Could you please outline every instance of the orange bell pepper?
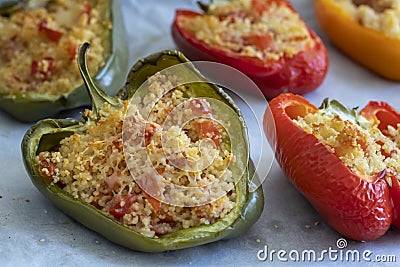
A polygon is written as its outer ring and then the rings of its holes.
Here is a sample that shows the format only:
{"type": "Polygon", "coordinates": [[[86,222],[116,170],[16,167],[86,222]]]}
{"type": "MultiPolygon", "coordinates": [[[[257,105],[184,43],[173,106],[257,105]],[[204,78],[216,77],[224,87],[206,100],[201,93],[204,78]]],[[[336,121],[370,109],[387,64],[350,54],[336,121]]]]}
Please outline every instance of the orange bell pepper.
{"type": "Polygon", "coordinates": [[[367,68],[386,78],[393,80],[400,80],[400,40],[386,35],[374,29],[368,28],[362,25],[344,8],[332,0],[314,0],[314,6],[317,19],[326,34],[334,44],[354,60],[367,68]]]}

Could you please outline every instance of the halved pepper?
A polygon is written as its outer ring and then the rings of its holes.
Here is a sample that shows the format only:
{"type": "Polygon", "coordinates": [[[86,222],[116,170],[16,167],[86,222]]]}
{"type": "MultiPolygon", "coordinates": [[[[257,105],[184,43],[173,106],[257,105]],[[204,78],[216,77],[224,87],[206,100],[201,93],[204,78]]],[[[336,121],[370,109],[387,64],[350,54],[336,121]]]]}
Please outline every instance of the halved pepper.
{"type": "MultiPolygon", "coordinates": [[[[79,120],[67,119],[56,120],[50,119],[41,121],[28,130],[22,142],[22,151],[25,167],[34,185],[47,197],[63,211],[79,222],[116,243],[135,250],[153,252],[186,248],[224,239],[235,237],[245,232],[257,220],[263,209],[263,195],[261,187],[253,192],[249,192],[250,180],[255,171],[252,161],[248,163],[244,155],[246,149],[241,150],[242,155],[236,159],[245,164],[235,188],[237,196],[234,208],[225,216],[210,225],[202,225],[170,233],[154,238],[147,237],[135,231],[97,209],[96,207],[75,198],[45,177],[41,176],[39,169],[38,154],[43,151],[54,151],[59,145],[60,140],[75,133],[84,133],[89,125],[84,121],[91,118],[83,118],[79,120]]],[[[80,50],[79,59],[79,65],[88,90],[93,102],[92,110],[95,115],[99,113],[106,103],[116,110],[122,108],[122,99],[131,99],[133,95],[147,78],[169,67],[189,61],[178,51],[165,51],[154,54],[139,61],[132,68],[128,76],[126,84],[121,90],[117,97],[108,96],[97,86],[88,73],[84,54],[89,44],[84,44],[80,50]]],[[[247,147],[247,130],[239,110],[227,94],[217,87],[209,83],[202,82],[185,84],[186,93],[193,97],[204,97],[216,99],[224,102],[232,108],[242,123],[235,132],[240,141],[240,146],[247,147]]],[[[193,77],[202,77],[198,71],[191,65],[187,65],[180,75],[193,75],[193,77]]],[[[235,170],[234,175],[239,175],[235,170]]]]}
{"type": "MultiPolygon", "coordinates": [[[[306,131],[295,122],[311,114],[316,114],[320,110],[300,95],[282,94],[271,101],[264,117],[264,129],[269,142],[276,147],[276,157],[283,171],[292,183],[307,199],[319,213],[323,219],[337,231],[343,235],[355,240],[372,240],[378,238],[386,233],[391,225],[399,226],[399,201],[400,189],[396,172],[387,168],[368,175],[355,171],[346,163],[342,159],[344,154],[340,151],[350,151],[359,144],[361,148],[367,150],[361,138],[351,139],[351,135],[358,136],[354,131],[336,126],[335,127],[348,132],[341,137],[340,143],[333,147],[318,138],[316,134],[324,135],[333,138],[322,119],[314,124],[315,128],[310,132],[306,131]]],[[[389,125],[396,129],[400,122],[400,114],[387,104],[382,102],[370,102],[360,113],[345,107],[336,101],[327,101],[319,108],[327,114],[332,114],[341,118],[346,121],[351,121],[358,125],[376,125],[384,135],[389,125]]],[[[382,151],[381,159],[391,157],[382,151]]],[[[341,125],[349,125],[345,122],[341,125]]],[[[372,168],[370,164],[367,168],[372,168]]]]}
{"type": "Polygon", "coordinates": [[[302,94],[312,91],[318,88],[325,78],[328,67],[328,56],[324,45],[320,39],[300,18],[289,2],[285,0],[253,0],[251,1],[212,1],[210,5],[200,4],[205,13],[186,10],[177,10],[172,27],[172,36],[178,48],[182,51],[192,60],[206,60],[219,62],[235,68],[241,71],[252,79],[268,99],[284,92],[290,92],[302,94]],[[198,28],[189,30],[187,25],[199,17],[213,20],[207,28],[208,32],[202,33],[203,37],[199,37],[198,28]],[[282,44],[299,41],[299,47],[307,34],[313,44],[308,44],[298,51],[293,52],[294,47],[284,51],[279,48],[282,44]],[[270,18],[262,20],[263,27],[257,26],[257,32],[248,35],[248,23],[259,23],[265,11],[270,18]],[[243,25],[238,26],[243,32],[232,32],[232,30],[222,30],[217,27],[233,24],[243,20],[243,25]],[[231,42],[230,47],[214,42],[216,39],[231,42]],[[269,58],[258,56],[262,53],[272,53],[276,53],[273,57],[269,58]],[[213,42],[204,41],[204,36],[217,36],[213,42]],[[250,2],[250,7],[240,9],[241,4],[250,2]],[[237,3],[239,7],[232,10],[229,6],[233,3],[237,3]],[[279,40],[275,39],[278,34],[288,34],[279,40]],[[297,18],[298,21],[290,23],[286,20],[297,18]],[[303,36],[295,36],[298,32],[302,32],[303,36]],[[245,51],[259,51],[254,54],[245,51]],[[218,9],[222,11],[214,12],[218,9]],[[281,18],[277,19],[282,14],[281,18]]]}
{"type": "MultiPolygon", "coordinates": [[[[316,16],[322,28],[331,41],[349,57],[372,71],[386,78],[393,80],[400,80],[400,73],[397,71],[400,66],[400,39],[388,36],[377,30],[364,26],[351,15],[344,7],[332,0],[314,0],[314,5],[316,16]]],[[[355,3],[368,1],[352,1],[355,3]]],[[[371,4],[375,1],[369,1],[371,4]]]]}
{"type": "MultiPolygon", "coordinates": [[[[381,101],[371,101],[359,112],[362,116],[375,123],[380,130],[385,133],[390,125],[395,128],[400,124],[400,113],[390,105],[388,103],[381,101]]],[[[392,175],[387,177],[387,182],[389,185],[390,196],[392,201],[393,211],[393,219],[392,224],[398,228],[400,228],[400,185],[399,178],[392,175]]]]}
{"type": "MultiPolygon", "coordinates": [[[[38,93],[34,91],[21,92],[9,87],[0,94],[0,109],[4,110],[19,120],[26,122],[36,121],[40,119],[53,116],[57,114],[61,111],[83,106],[90,104],[90,99],[85,89],[84,83],[76,88],[72,88],[68,93],[58,94],[54,94],[38,93]]],[[[121,1],[114,1],[108,0],[104,2],[107,11],[104,15],[105,19],[101,22],[104,28],[100,37],[105,41],[100,44],[104,46],[104,50],[106,54],[105,64],[99,70],[95,76],[96,82],[102,85],[109,94],[114,94],[123,86],[122,82],[127,74],[129,61],[126,55],[128,52],[127,37],[121,10],[121,1]]],[[[32,61],[32,64],[30,72],[32,76],[39,76],[45,78],[48,73],[49,68],[45,72],[37,68],[42,63],[46,63],[53,58],[45,57],[45,58],[32,61]]],[[[20,1],[10,1],[10,5],[2,7],[0,14],[9,15],[21,8],[20,1]]],[[[37,26],[44,30],[44,34],[47,34],[51,40],[59,40],[61,33],[53,31],[45,26],[45,21],[37,26]]],[[[71,68],[75,67],[71,64],[71,68]]]]}

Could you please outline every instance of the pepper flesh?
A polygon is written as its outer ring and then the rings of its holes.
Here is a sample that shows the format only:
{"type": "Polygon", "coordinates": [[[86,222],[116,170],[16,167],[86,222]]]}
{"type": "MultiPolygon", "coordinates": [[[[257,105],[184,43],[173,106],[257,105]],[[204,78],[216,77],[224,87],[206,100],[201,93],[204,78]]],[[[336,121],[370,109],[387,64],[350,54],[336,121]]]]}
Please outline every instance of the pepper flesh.
{"type": "MultiPolygon", "coordinates": [[[[40,175],[37,156],[42,151],[49,151],[58,145],[61,139],[74,133],[81,133],[85,132],[87,125],[83,120],[55,120],[47,119],[36,124],[27,132],[22,143],[22,148],[24,163],[32,181],[37,188],[63,211],[89,228],[101,234],[113,242],[135,250],[151,252],[180,249],[199,245],[223,239],[236,237],[246,231],[259,217],[263,208],[263,195],[261,187],[253,192],[249,192],[250,178],[254,173],[254,167],[250,161],[245,172],[236,185],[237,196],[236,205],[230,213],[213,224],[189,228],[166,234],[158,238],[150,238],[140,234],[107,216],[92,206],[72,196],[40,175]]],[[[171,66],[189,61],[180,53],[175,51],[164,51],[150,56],[141,60],[133,66],[128,76],[126,86],[121,89],[119,96],[123,99],[129,99],[147,78],[157,72],[171,66]]],[[[83,76],[88,86],[90,95],[93,102],[93,114],[98,114],[105,102],[117,108],[122,104],[121,99],[107,96],[102,90],[97,88],[86,72],[83,76]]],[[[199,96],[214,97],[229,104],[240,117],[240,112],[229,97],[220,89],[205,83],[195,83],[187,85],[189,91],[195,93],[199,96]]],[[[236,132],[244,137],[243,141],[247,143],[247,133],[244,124],[242,128],[236,132]]],[[[199,75],[196,71],[194,75],[199,75]]]]}
{"type": "Polygon", "coordinates": [[[393,80],[400,80],[400,74],[398,70],[400,66],[400,40],[386,36],[382,33],[376,30],[365,27],[355,20],[344,8],[330,0],[314,0],[314,5],[316,16],[321,26],[325,33],[333,43],[351,58],[365,67],[378,74],[386,78],[393,80]]]}
{"type": "MultiPolygon", "coordinates": [[[[386,233],[391,224],[398,226],[398,213],[400,188],[395,182],[391,188],[386,179],[394,178],[385,172],[376,174],[366,179],[354,173],[330,150],[312,134],[308,134],[293,121],[299,117],[304,117],[308,114],[317,112],[317,108],[301,96],[290,94],[282,94],[271,101],[264,117],[264,129],[270,144],[276,146],[276,158],[285,174],[293,184],[308,200],[325,220],[337,231],[343,235],[355,240],[372,240],[378,238],[386,233]]],[[[371,121],[379,117],[382,125],[394,124],[396,128],[400,120],[398,113],[390,113],[391,115],[396,114],[396,120],[387,120],[383,117],[371,112],[369,116],[365,116],[367,108],[360,112],[362,116],[371,121]]],[[[390,109],[381,108],[386,112],[390,109]]]]}
{"type": "MultiPolygon", "coordinates": [[[[208,16],[208,13],[205,14],[187,10],[177,10],[172,27],[172,36],[178,48],[188,56],[192,60],[205,60],[214,61],[229,65],[243,72],[253,80],[267,98],[272,98],[283,92],[290,92],[302,94],[312,91],[318,88],[323,81],[326,75],[328,67],[328,56],[324,45],[317,35],[309,28],[305,26],[311,37],[315,43],[313,47],[300,52],[292,56],[280,56],[279,59],[268,62],[262,60],[256,57],[243,56],[235,52],[211,46],[198,39],[180,25],[180,21],[184,18],[193,18],[197,16],[208,16]]],[[[255,0],[251,3],[261,10],[268,10],[273,2],[284,5],[294,12],[296,12],[289,2],[285,0],[273,1],[261,1],[255,0]]],[[[255,41],[267,47],[269,43],[260,35],[255,41]]]]}
{"type": "MultiPolygon", "coordinates": [[[[0,94],[0,108],[10,114],[17,119],[24,122],[30,122],[55,115],[61,111],[83,106],[90,104],[90,99],[83,84],[66,94],[58,95],[39,94],[32,92],[23,93],[15,91],[0,94]]],[[[95,76],[96,81],[103,86],[109,94],[113,95],[121,88],[125,76],[128,70],[128,59],[126,56],[128,50],[127,41],[127,37],[122,15],[121,5],[121,1],[107,1],[110,10],[109,15],[112,25],[111,31],[106,25],[103,33],[108,41],[105,45],[105,51],[108,51],[108,56],[104,65],[95,76]]],[[[52,34],[54,39],[60,38],[52,34]]]]}

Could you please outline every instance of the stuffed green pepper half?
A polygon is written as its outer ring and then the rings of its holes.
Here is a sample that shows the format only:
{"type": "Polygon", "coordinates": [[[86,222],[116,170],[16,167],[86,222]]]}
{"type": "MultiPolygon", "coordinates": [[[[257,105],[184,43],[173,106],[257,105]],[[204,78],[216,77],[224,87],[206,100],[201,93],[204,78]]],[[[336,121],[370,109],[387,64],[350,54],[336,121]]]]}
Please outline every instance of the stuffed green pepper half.
{"type": "Polygon", "coordinates": [[[55,0],[51,1],[8,1],[0,3],[0,108],[21,121],[34,121],[55,115],[60,111],[90,104],[90,99],[82,82],[76,62],[79,45],[86,41],[92,43],[92,49],[88,56],[88,63],[96,81],[110,94],[115,94],[122,86],[128,70],[128,59],[125,55],[128,53],[127,40],[121,9],[121,1],[103,0],[55,0]]]}
{"type": "Polygon", "coordinates": [[[162,51],[141,60],[132,67],[125,85],[116,97],[107,96],[90,76],[86,63],[85,54],[89,45],[85,42],[79,53],[78,64],[92,100],[92,110],[86,110],[80,120],[42,120],[27,131],[22,143],[22,152],[26,169],[34,185],[63,211],[84,225],[116,243],[138,251],[155,252],[187,248],[237,236],[248,230],[258,219],[263,209],[264,200],[261,186],[254,191],[249,190],[256,176],[253,164],[249,158],[247,129],[240,111],[229,96],[220,88],[206,80],[179,51],[162,51]]]}

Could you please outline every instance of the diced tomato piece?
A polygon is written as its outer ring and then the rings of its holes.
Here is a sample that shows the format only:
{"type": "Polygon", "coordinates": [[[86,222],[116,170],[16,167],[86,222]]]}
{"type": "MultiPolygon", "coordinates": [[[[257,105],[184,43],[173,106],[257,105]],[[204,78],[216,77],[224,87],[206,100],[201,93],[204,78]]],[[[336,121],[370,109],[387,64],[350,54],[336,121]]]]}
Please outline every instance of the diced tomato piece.
{"type": "Polygon", "coordinates": [[[256,46],[260,49],[263,50],[269,47],[270,47],[274,46],[274,42],[275,44],[273,37],[267,33],[263,33],[265,34],[255,34],[244,37],[244,41],[245,41],[244,45],[252,45],[256,46]]]}
{"type": "Polygon", "coordinates": [[[145,125],[145,145],[147,146],[149,144],[152,137],[156,132],[159,127],[160,127],[159,125],[155,123],[147,122],[145,125]]]}
{"type": "Polygon", "coordinates": [[[44,34],[48,39],[54,42],[60,42],[58,41],[62,38],[63,34],[62,32],[52,29],[47,26],[47,22],[46,20],[42,20],[39,24],[39,32],[44,34]]]}
{"type": "Polygon", "coordinates": [[[234,11],[226,13],[221,14],[218,16],[220,20],[226,20],[228,17],[230,21],[230,23],[235,23],[238,19],[242,19],[246,17],[247,13],[245,12],[247,11],[241,10],[237,11],[234,11]]]}
{"type": "Polygon", "coordinates": [[[112,201],[111,205],[109,209],[109,213],[118,219],[122,218],[125,214],[127,214],[131,213],[132,209],[131,207],[133,203],[137,201],[137,195],[127,194],[122,194],[120,195],[115,195],[112,201]]]}
{"type": "Polygon", "coordinates": [[[135,117],[131,116],[125,119],[125,124],[130,126],[123,126],[128,130],[124,131],[123,140],[125,142],[129,140],[129,142],[136,145],[139,144],[147,146],[150,143],[151,139],[160,127],[160,125],[156,123],[151,122],[147,122],[139,120],[135,117]],[[143,136],[139,135],[137,135],[138,131],[142,135],[144,131],[144,145],[143,142],[143,136]],[[134,138],[132,138],[133,133],[134,134],[134,138]]]}
{"type": "Polygon", "coordinates": [[[158,200],[154,198],[150,195],[143,191],[143,194],[145,197],[149,202],[155,211],[156,212],[158,212],[159,211],[161,206],[161,202],[158,200]]]}
{"type": "Polygon", "coordinates": [[[139,186],[141,187],[142,191],[143,194],[152,206],[157,213],[160,209],[161,205],[161,203],[157,198],[161,197],[161,189],[159,183],[157,182],[156,173],[151,173],[149,174],[144,174],[138,181],[139,186]]]}
{"type": "MultiPolygon", "coordinates": [[[[221,140],[221,134],[220,132],[213,121],[208,119],[205,119],[200,122],[196,122],[194,123],[194,127],[198,130],[203,137],[207,138],[211,138],[217,146],[218,146],[221,140]]],[[[211,117],[211,109],[207,102],[203,99],[196,98],[189,101],[189,107],[192,111],[192,115],[195,116],[202,116],[211,117]]]]}
{"type": "Polygon", "coordinates": [[[84,2],[83,5],[83,13],[90,14],[92,7],[90,3],[88,2],[84,2]]]}
{"type": "Polygon", "coordinates": [[[204,138],[211,138],[215,145],[218,147],[221,141],[222,137],[222,136],[219,130],[213,121],[207,119],[200,122],[195,123],[194,126],[200,133],[204,138]]]}
{"type": "Polygon", "coordinates": [[[56,175],[55,168],[55,163],[52,162],[47,160],[41,153],[39,156],[39,172],[42,177],[46,178],[51,179],[56,175]]]}
{"type": "Polygon", "coordinates": [[[263,0],[253,0],[251,4],[253,8],[253,10],[257,12],[258,14],[262,14],[264,11],[268,10],[273,3],[274,2],[276,2],[278,5],[288,1],[284,0],[271,0],[267,1],[263,0]]]}
{"type": "Polygon", "coordinates": [[[54,71],[56,66],[54,58],[50,57],[45,57],[38,60],[33,60],[31,66],[31,77],[36,79],[37,80],[41,81],[48,80],[51,76],[52,72],[54,71]]]}
{"type": "Polygon", "coordinates": [[[67,41],[65,45],[66,45],[66,49],[68,56],[69,54],[70,59],[76,59],[78,51],[79,45],[80,44],[71,41],[67,41]]]}

